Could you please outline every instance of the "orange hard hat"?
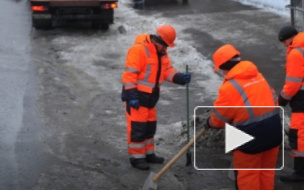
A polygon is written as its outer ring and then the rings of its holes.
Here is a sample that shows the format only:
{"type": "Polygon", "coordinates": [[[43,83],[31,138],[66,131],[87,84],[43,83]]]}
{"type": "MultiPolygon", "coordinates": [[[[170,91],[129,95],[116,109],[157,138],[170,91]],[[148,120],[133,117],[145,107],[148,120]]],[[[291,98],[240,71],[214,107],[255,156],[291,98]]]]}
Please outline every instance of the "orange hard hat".
{"type": "Polygon", "coordinates": [[[237,55],[238,55],[239,57],[240,53],[233,45],[229,44],[225,44],[215,51],[213,55],[213,61],[215,65],[214,70],[215,71],[217,71],[221,65],[232,59],[233,57],[237,55]]]}
{"type": "Polygon", "coordinates": [[[163,25],[159,27],[158,27],[156,31],[157,33],[162,39],[169,47],[173,47],[175,46],[174,41],[176,37],[176,32],[174,28],[170,25],[163,25]]]}

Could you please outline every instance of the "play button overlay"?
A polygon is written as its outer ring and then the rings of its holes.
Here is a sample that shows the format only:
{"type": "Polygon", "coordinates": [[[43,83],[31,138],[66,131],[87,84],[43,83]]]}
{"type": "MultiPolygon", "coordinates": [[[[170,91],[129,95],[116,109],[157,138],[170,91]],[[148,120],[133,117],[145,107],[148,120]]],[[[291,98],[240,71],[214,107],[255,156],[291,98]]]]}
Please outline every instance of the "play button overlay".
{"type": "MultiPolygon", "coordinates": [[[[240,150],[249,144],[255,146],[255,141],[259,140],[259,136],[255,135],[249,135],[254,133],[246,133],[233,125],[225,123],[228,120],[224,118],[220,124],[222,126],[207,129],[203,135],[197,139],[194,140],[193,149],[193,166],[195,170],[204,171],[208,171],[212,170],[221,171],[227,170],[230,177],[231,171],[238,170],[280,170],[284,168],[284,149],[284,138],[282,141],[277,158],[276,166],[269,168],[261,167],[263,168],[234,168],[234,160],[235,150],[240,150]]],[[[213,109],[219,109],[224,107],[222,106],[196,106],[194,110],[193,123],[194,128],[193,133],[193,137],[195,138],[197,134],[201,131],[203,127],[206,127],[207,122],[213,112],[213,109]]],[[[248,108],[257,110],[257,114],[262,109],[268,109],[272,106],[229,106],[229,111],[233,112],[234,107],[238,112],[244,109],[244,112],[248,112],[248,108]]],[[[284,125],[285,121],[284,120],[285,113],[283,108],[279,106],[273,106],[273,108],[277,109],[280,114],[282,125],[282,135],[285,136],[284,125]]],[[[265,141],[269,139],[266,137],[265,141]]]]}
{"type": "Polygon", "coordinates": [[[226,123],[225,126],[225,153],[228,153],[238,147],[254,139],[254,137],[245,133],[242,131],[226,123]]]}

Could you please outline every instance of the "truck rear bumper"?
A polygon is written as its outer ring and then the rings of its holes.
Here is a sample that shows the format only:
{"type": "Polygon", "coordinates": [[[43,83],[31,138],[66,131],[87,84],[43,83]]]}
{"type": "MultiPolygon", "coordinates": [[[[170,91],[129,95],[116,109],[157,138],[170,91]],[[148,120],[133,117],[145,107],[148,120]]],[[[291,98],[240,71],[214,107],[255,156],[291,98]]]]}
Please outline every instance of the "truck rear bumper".
{"type": "Polygon", "coordinates": [[[41,14],[32,14],[33,19],[51,19],[52,17],[52,15],[50,14],[43,14],[39,13],[41,14]]]}
{"type": "Polygon", "coordinates": [[[52,16],[52,19],[57,20],[92,20],[96,19],[101,20],[110,20],[111,18],[111,16],[108,16],[106,17],[102,15],[56,15],[56,14],[52,16]]]}
{"type": "Polygon", "coordinates": [[[102,13],[98,14],[63,14],[65,15],[60,14],[42,13],[33,13],[32,16],[33,19],[37,19],[42,20],[46,19],[59,20],[101,20],[107,23],[112,23],[113,21],[113,16],[111,13],[109,14],[102,13]]]}

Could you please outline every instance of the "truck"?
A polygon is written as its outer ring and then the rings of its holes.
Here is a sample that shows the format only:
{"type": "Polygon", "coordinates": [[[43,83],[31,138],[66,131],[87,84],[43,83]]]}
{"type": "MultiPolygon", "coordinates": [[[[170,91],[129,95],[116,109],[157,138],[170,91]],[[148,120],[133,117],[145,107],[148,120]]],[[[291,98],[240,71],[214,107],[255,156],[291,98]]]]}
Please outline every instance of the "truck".
{"type": "Polygon", "coordinates": [[[54,22],[62,20],[83,20],[90,21],[93,28],[106,30],[109,28],[109,24],[112,24],[114,20],[114,11],[118,6],[118,0],[30,0],[30,4],[32,13],[32,26],[37,29],[48,29],[53,28],[54,22]]]}

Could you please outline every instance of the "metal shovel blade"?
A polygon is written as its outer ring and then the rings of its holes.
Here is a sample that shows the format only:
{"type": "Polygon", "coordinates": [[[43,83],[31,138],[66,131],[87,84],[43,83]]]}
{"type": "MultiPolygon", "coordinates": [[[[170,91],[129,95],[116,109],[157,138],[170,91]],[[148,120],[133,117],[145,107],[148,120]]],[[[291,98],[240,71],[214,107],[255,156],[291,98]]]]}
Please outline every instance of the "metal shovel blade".
{"type": "Polygon", "coordinates": [[[143,186],[142,190],[156,190],[157,188],[157,183],[154,182],[153,179],[156,174],[157,173],[151,172],[150,173],[143,186]]]}

